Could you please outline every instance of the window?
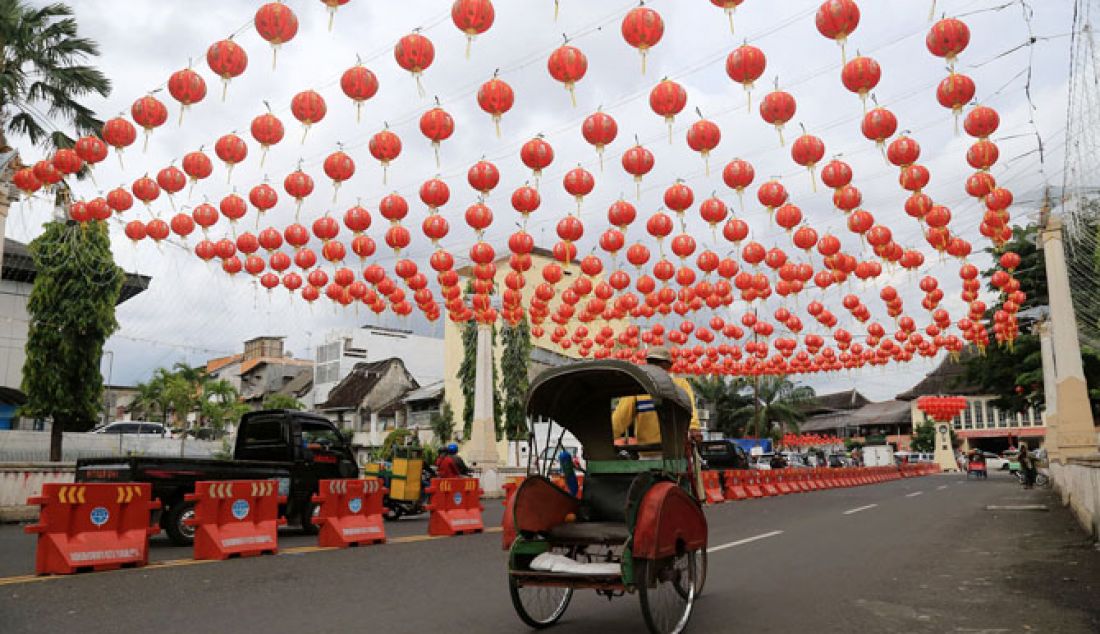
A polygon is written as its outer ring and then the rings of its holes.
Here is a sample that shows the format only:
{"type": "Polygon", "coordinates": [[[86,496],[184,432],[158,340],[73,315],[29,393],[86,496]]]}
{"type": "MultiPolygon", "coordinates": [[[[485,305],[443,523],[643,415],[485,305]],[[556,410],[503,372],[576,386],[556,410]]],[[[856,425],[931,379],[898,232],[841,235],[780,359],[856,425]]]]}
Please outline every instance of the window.
{"type": "Polygon", "coordinates": [[[282,420],[277,418],[269,419],[253,419],[244,428],[245,437],[243,442],[247,445],[258,445],[277,444],[282,442],[282,420]]]}
{"type": "Polygon", "coordinates": [[[301,428],[301,434],[304,445],[317,444],[330,447],[343,446],[343,440],[337,432],[332,427],[318,423],[302,423],[301,428]]]}
{"type": "Polygon", "coordinates": [[[319,346],[317,352],[317,363],[319,364],[332,362],[340,360],[341,348],[342,342],[336,341],[319,346]]]}
{"type": "Polygon", "coordinates": [[[363,348],[354,347],[352,339],[348,338],[345,338],[343,344],[343,354],[347,357],[360,358],[367,359],[367,350],[363,348]]]}
{"type": "Polygon", "coordinates": [[[975,404],[974,415],[975,423],[975,427],[984,427],[985,419],[985,401],[977,401],[975,404]]]}

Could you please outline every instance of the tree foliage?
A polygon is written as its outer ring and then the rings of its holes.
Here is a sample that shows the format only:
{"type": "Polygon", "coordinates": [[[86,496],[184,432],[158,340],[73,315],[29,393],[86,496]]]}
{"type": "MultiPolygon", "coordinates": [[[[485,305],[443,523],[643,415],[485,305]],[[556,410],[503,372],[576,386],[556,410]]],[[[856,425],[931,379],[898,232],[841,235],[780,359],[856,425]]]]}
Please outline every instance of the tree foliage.
{"type": "Polygon", "coordinates": [[[79,36],[77,24],[70,7],[60,2],[36,8],[23,0],[0,0],[0,116],[5,133],[26,136],[33,144],[46,146],[71,147],[74,143],[72,137],[56,127],[59,120],[71,125],[78,134],[98,134],[103,125],[91,109],[80,103],[80,99],[92,96],[106,97],[111,91],[111,83],[99,70],[86,64],[87,60],[99,54],[98,46],[94,41],[79,36]]]}
{"type": "Polygon", "coordinates": [[[710,375],[703,377],[691,377],[689,380],[696,395],[704,400],[711,415],[710,428],[720,431],[728,437],[744,437],[744,421],[734,416],[734,412],[753,402],[746,389],[752,385],[742,378],[733,378],[716,375],[710,375]]]}
{"type": "Polygon", "coordinates": [[[769,437],[777,439],[787,432],[798,433],[798,424],[806,418],[802,407],[816,395],[813,388],[796,384],[782,376],[765,375],[756,378],[751,385],[751,399],[748,403],[733,411],[731,415],[735,425],[742,428],[746,434],[756,437],[769,437]]]}
{"type": "MultiPolygon", "coordinates": [[[[915,452],[926,453],[934,453],[936,444],[936,431],[934,422],[926,416],[923,421],[917,427],[910,443],[911,450],[915,452]]],[[[955,431],[949,424],[950,441],[952,449],[960,444],[955,431]]]]}
{"type": "Polygon", "coordinates": [[[527,320],[523,318],[514,326],[509,325],[504,327],[502,335],[504,345],[501,361],[501,388],[503,399],[504,421],[504,435],[510,442],[527,439],[528,431],[525,405],[526,393],[529,385],[528,372],[531,349],[530,331],[527,320]]]}
{"type": "Polygon", "coordinates": [[[300,411],[305,409],[305,405],[292,395],[279,393],[271,393],[263,401],[263,409],[280,409],[300,411]]]}
{"type": "MultiPolygon", "coordinates": [[[[462,330],[463,358],[458,372],[458,376],[463,397],[463,410],[462,414],[463,428],[463,439],[469,439],[472,432],[476,381],[477,339],[479,324],[474,320],[470,320],[460,326],[462,330]]],[[[497,368],[494,354],[490,379],[493,393],[492,397],[494,424],[497,439],[501,438],[503,429],[502,422],[502,406],[500,392],[497,386],[497,368]]],[[[494,323],[491,333],[491,348],[495,349],[497,342],[497,329],[494,323]]]]}
{"type": "Polygon", "coordinates": [[[455,426],[453,412],[449,402],[444,398],[440,410],[440,411],[432,415],[430,419],[430,426],[437,441],[442,444],[449,442],[453,438],[455,426]]]}
{"type": "Polygon", "coordinates": [[[117,328],[115,309],[125,274],[113,261],[106,225],[100,222],[81,225],[49,221],[41,235],[31,242],[30,249],[38,272],[27,305],[30,320],[22,385],[29,401],[22,408],[23,415],[52,419],[51,460],[61,460],[61,431],[84,431],[95,425],[102,402],[103,385],[100,363],[105,341],[117,328]]]}

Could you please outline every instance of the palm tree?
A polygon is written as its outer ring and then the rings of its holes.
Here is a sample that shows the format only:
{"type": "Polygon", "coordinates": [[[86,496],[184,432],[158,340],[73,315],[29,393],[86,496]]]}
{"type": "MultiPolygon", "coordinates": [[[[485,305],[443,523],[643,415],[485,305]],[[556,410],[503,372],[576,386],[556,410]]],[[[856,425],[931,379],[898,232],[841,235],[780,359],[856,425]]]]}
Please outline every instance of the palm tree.
{"type": "Polygon", "coordinates": [[[159,400],[161,387],[155,377],[147,382],[139,382],[136,386],[137,394],[131,405],[131,411],[140,409],[143,419],[149,419],[154,412],[159,410],[160,406],[159,400]]]}
{"type": "Polygon", "coordinates": [[[705,401],[713,415],[712,427],[722,432],[729,437],[738,437],[743,435],[744,431],[743,421],[738,420],[734,415],[736,411],[752,402],[746,391],[748,385],[743,378],[730,379],[723,376],[712,375],[704,377],[693,377],[689,379],[696,395],[705,401]]]}
{"type": "Polygon", "coordinates": [[[753,397],[750,402],[733,412],[733,418],[745,427],[746,432],[758,437],[767,437],[778,438],[787,431],[797,433],[799,423],[806,418],[801,406],[814,397],[815,393],[811,387],[795,384],[783,376],[762,376],[755,379],[753,397]]]}
{"type": "Polygon", "coordinates": [[[200,409],[201,416],[209,422],[216,435],[221,435],[227,425],[238,422],[241,416],[251,409],[248,405],[239,401],[239,392],[225,379],[216,381],[208,381],[204,384],[200,409]]]}
{"type": "Polygon", "coordinates": [[[56,3],[37,8],[22,0],[0,0],[0,150],[9,148],[6,133],[24,135],[34,144],[50,147],[72,147],[74,139],[54,125],[58,120],[70,124],[78,134],[97,134],[103,125],[90,109],[77,100],[93,95],[108,96],[112,84],[99,70],[84,63],[86,59],[99,55],[99,47],[94,41],[79,36],[72,9],[65,4],[56,3]]]}

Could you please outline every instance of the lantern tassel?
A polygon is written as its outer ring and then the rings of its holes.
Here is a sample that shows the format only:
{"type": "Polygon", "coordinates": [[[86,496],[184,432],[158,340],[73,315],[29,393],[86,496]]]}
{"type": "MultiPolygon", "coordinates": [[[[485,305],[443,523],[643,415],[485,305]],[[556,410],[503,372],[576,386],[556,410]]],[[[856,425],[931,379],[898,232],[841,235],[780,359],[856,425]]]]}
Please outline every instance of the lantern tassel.
{"type": "Polygon", "coordinates": [[[329,10],[328,31],[331,32],[333,28],[334,20],[336,14],[337,8],[336,6],[330,6],[329,10]]]}
{"type": "Polygon", "coordinates": [[[575,94],[575,90],[574,88],[575,84],[572,82],[566,83],[566,87],[569,93],[571,100],[572,107],[575,108],[577,107],[577,102],[575,94]]]}
{"type": "Polygon", "coordinates": [[[559,14],[560,4],[560,0],[554,0],[554,21],[557,21],[559,14]]]}
{"type": "Polygon", "coordinates": [[[301,142],[304,145],[307,136],[310,128],[310,123],[309,125],[308,123],[303,125],[303,134],[301,142]]]}
{"type": "Polygon", "coordinates": [[[277,61],[278,45],[273,45],[272,48],[273,53],[272,60],[273,58],[272,66],[272,70],[275,71],[277,67],[277,61]]]}
{"type": "Polygon", "coordinates": [[[231,178],[233,170],[234,164],[232,163],[227,163],[228,168],[227,169],[227,184],[231,182],[231,178]]]}
{"type": "Polygon", "coordinates": [[[600,169],[602,174],[604,167],[604,153],[602,145],[597,145],[596,151],[598,156],[600,169]]]}
{"type": "MultiPolygon", "coordinates": [[[[143,153],[147,153],[148,146],[150,134],[150,129],[146,128],[144,134],[143,149],[143,153]]],[[[957,133],[957,115],[956,117],[956,135],[957,133]]]]}
{"type": "Polygon", "coordinates": [[[664,118],[667,124],[669,145],[673,144],[673,126],[674,118],[670,116],[664,118]]]}
{"type": "Polygon", "coordinates": [[[470,58],[471,48],[473,40],[473,36],[467,33],[465,52],[465,59],[469,60],[470,58]]]}
{"type": "Polygon", "coordinates": [[[415,79],[418,93],[418,95],[422,98],[426,96],[426,93],[421,81],[421,72],[414,72],[413,74],[415,79]]]}
{"type": "Polygon", "coordinates": [[[742,213],[745,211],[744,203],[743,188],[739,188],[737,191],[739,202],[739,206],[742,213]]]}
{"type": "Polygon", "coordinates": [[[223,77],[223,89],[221,99],[223,103],[226,100],[227,92],[229,82],[229,78],[223,77]]]}
{"type": "Polygon", "coordinates": [[[846,52],[846,43],[847,39],[846,35],[841,37],[837,38],[837,42],[840,47],[842,56],[842,67],[847,63],[846,52]]]}
{"type": "Polygon", "coordinates": [[[641,59],[641,70],[643,77],[646,73],[646,48],[640,49],[641,59]]]}
{"type": "Polygon", "coordinates": [[[816,175],[815,164],[808,165],[808,169],[811,181],[812,192],[816,193],[817,190],[816,185],[816,175]]]}
{"type": "Polygon", "coordinates": [[[333,201],[334,205],[337,202],[339,189],[341,183],[338,181],[334,181],[334,190],[333,201]]]}
{"type": "Polygon", "coordinates": [[[752,110],[752,85],[752,83],[745,84],[745,91],[747,102],[747,110],[750,114],[752,110]]]}
{"type": "Polygon", "coordinates": [[[500,123],[501,119],[500,115],[493,115],[493,120],[495,127],[496,135],[498,139],[501,138],[501,128],[500,123]]]}
{"type": "Polygon", "coordinates": [[[783,132],[783,125],[775,125],[779,136],[781,147],[785,147],[785,142],[783,132]]]}
{"type": "Polygon", "coordinates": [[[728,18],[729,26],[731,34],[735,34],[734,21],[734,8],[727,8],[726,13],[728,18]]]}
{"type": "Polygon", "coordinates": [[[262,145],[260,167],[263,167],[265,162],[268,149],[269,145],[262,145]]]}
{"type": "Polygon", "coordinates": [[[636,196],[640,201],[641,193],[641,184],[642,180],[640,176],[635,176],[636,188],[636,196]]]}
{"type": "Polygon", "coordinates": [[[434,152],[435,160],[437,165],[437,169],[440,168],[441,163],[439,150],[440,148],[440,143],[437,141],[433,141],[432,144],[434,152]]]}
{"type": "Polygon", "coordinates": [[[388,173],[388,162],[384,162],[383,165],[383,185],[387,185],[388,173]]]}
{"type": "Polygon", "coordinates": [[[181,104],[180,109],[180,111],[178,120],[178,124],[181,128],[182,127],[186,105],[181,104]]]}

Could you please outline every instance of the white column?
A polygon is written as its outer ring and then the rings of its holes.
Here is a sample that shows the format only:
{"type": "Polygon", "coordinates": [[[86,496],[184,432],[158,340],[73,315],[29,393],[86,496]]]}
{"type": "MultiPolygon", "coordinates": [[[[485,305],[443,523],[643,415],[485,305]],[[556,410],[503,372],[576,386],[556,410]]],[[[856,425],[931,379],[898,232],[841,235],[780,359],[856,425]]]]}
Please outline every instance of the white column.
{"type": "Polygon", "coordinates": [[[1053,345],[1051,335],[1051,328],[1049,320],[1044,320],[1035,327],[1040,340],[1045,404],[1045,410],[1049,416],[1055,415],[1057,410],[1056,374],[1054,360],[1053,345]]]}
{"type": "Polygon", "coordinates": [[[493,394],[492,373],[493,367],[492,326],[488,324],[478,324],[473,415],[471,435],[463,447],[463,455],[469,466],[481,468],[481,487],[487,493],[499,491],[500,486],[497,472],[500,462],[496,437],[493,404],[493,394]]]}
{"type": "Polygon", "coordinates": [[[1048,453],[1052,460],[1062,461],[1068,457],[1091,455],[1097,453],[1097,442],[1083,369],[1074,310],[1068,277],[1062,237],[1062,222],[1057,216],[1050,216],[1040,235],[1040,245],[1044,252],[1050,311],[1050,325],[1053,350],[1056,401],[1057,407],[1055,415],[1047,417],[1049,428],[1047,437],[1048,453]]]}

